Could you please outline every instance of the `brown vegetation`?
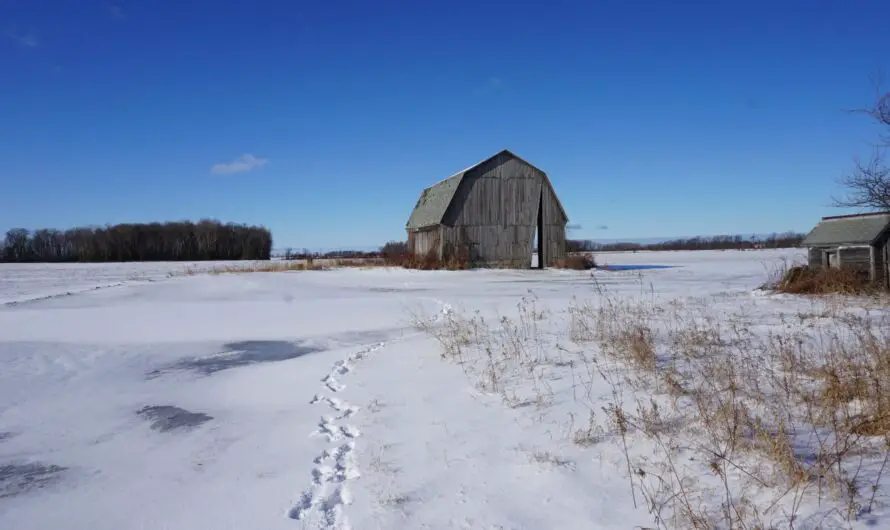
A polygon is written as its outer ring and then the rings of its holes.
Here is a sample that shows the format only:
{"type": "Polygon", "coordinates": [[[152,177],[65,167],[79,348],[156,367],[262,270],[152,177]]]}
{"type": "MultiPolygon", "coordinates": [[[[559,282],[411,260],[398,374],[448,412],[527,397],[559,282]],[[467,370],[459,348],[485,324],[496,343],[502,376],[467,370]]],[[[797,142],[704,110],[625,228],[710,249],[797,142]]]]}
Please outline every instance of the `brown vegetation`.
{"type": "MultiPolygon", "coordinates": [[[[510,408],[534,404],[541,418],[554,400],[553,381],[572,380],[570,395],[588,418],[579,427],[573,412],[565,436],[583,449],[613,438],[625,455],[634,503],[640,498],[653,516],[656,528],[710,529],[717,528],[759,529],[808,527],[802,520],[817,516],[821,527],[848,527],[880,506],[886,465],[890,460],[890,334],[887,317],[861,309],[857,298],[811,299],[813,311],[769,312],[751,310],[768,300],[739,298],[737,311],[715,310],[712,299],[659,302],[654,298],[615,297],[597,285],[598,296],[587,303],[574,303],[568,308],[569,326],[562,333],[545,327],[547,313],[536,309],[534,298],[521,301],[517,317],[492,319],[450,312],[437,319],[414,319],[420,328],[430,333],[442,346],[443,357],[456,360],[479,389],[500,396],[510,408]],[[606,398],[604,406],[591,405],[606,398]]],[[[788,271],[793,288],[819,292],[829,289],[852,290],[845,274],[800,272],[788,271]]]]}
{"type": "Polygon", "coordinates": [[[262,261],[249,263],[229,264],[207,267],[189,267],[182,273],[186,275],[209,274],[233,274],[275,272],[303,271],[312,270],[325,270],[331,267],[327,265],[310,259],[303,261],[262,261]]]}
{"type": "Polygon", "coordinates": [[[431,251],[425,255],[418,255],[405,251],[388,253],[383,256],[383,263],[387,266],[401,267],[406,269],[427,270],[466,270],[471,268],[468,253],[458,252],[451,255],[443,260],[438,258],[435,251],[431,251]]]}
{"type": "Polygon", "coordinates": [[[587,270],[595,268],[597,265],[593,255],[584,253],[586,254],[572,254],[563,259],[555,260],[553,267],[557,268],[577,270],[587,270]]]}
{"type": "Polygon", "coordinates": [[[877,291],[877,286],[868,280],[868,271],[849,269],[826,268],[814,269],[804,266],[796,266],[788,269],[775,287],[777,291],[792,294],[806,294],[813,295],[836,294],[853,295],[870,294],[877,291]]]}

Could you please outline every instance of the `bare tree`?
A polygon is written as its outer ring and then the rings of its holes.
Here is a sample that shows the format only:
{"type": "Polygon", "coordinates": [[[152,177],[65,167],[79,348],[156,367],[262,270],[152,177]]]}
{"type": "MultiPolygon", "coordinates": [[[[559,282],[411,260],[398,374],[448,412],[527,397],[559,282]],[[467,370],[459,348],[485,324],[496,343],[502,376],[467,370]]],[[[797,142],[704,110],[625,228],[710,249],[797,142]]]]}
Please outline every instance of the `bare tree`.
{"type": "Polygon", "coordinates": [[[887,159],[887,151],[890,146],[890,93],[881,89],[882,84],[879,79],[874,79],[875,103],[870,107],[852,111],[867,115],[882,128],[871,158],[867,161],[857,160],[853,171],[841,179],[840,184],[846,189],[846,194],[842,197],[833,198],[833,205],[837,207],[890,211],[890,164],[887,159]]]}

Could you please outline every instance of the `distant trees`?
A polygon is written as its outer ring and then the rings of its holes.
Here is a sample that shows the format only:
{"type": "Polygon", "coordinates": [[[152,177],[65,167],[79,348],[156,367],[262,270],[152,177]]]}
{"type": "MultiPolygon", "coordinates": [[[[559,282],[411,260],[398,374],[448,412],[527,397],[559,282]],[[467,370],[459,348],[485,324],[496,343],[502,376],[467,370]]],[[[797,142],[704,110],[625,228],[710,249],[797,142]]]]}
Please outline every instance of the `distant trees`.
{"type": "Polygon", "coordinates": [[[147,261],[251,260],[265,260],[271,258],[272,236],[268,228],[219,222],[214,220],[203,220],[197,223],[187,221],[143,224],[123,224],[90,228],[84,227],[65,230],[41,229],[33,232],[19,228],[9,230],[0,245],[0,262],[102,262],[147,261]]]}
{"type": "Polygon", "coordinates": [[[405,255],[408,253],[408,247],[407,242],[401,241],[390,241],[381,247],[379,256],[385,259],[388,258],[405,255]]]}
{"type": "Polygon", "coordinates": [[[385,258],[407,254],[407,243],[403,241],[389,241],[377,250],[352,250],[346,249],[332,250],[324,252],[317,251],[313,252],[307,249],[297,250],[290,248],[286,249],[283,258],[287,260],[322,259],[362,259],[385,258]]]}
{"type": "Polygon", "coordinates": [[[870,107],[855,111],[868,116],[881,127],[882,131],[870,159],[866,161],[857,160],[852,172],[841,179],[840,183],[845,189],[846,195],[839,198],[834,198],[833,202],[836,207],[890,211],[890,162],[886,157],[888,148],[890,148],[890,92],[883,92],[880,87],[880,83],[876,83],[876,92],[875,103],[870,107]]]}
{"type": "Polygon", "coordinates": [[[784,248],[795,247],[803,241],[805,234],[793,232],[784,233],[775,233],[765,237],[754,237],[746,238],[741,235],[724,235],[678,239],[655,243],[644,244],[629,242],[599,243],[588,240],[567,240],[567,252],[620,251],[651,250],[720,250],[766,248],[784,248]]]}

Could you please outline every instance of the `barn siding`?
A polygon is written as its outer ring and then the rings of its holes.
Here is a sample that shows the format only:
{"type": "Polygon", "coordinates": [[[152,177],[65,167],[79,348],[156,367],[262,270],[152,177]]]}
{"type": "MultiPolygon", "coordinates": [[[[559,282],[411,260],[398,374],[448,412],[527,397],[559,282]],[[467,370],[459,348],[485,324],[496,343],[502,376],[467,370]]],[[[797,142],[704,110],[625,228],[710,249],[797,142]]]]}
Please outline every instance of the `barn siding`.
{"type": "Polygon", "coordinates": [[[545,250],[544,255],[545,263],[552,265],[555,260],[563,260],[566,256],[566,237],[565,226],[567,221],[564,216],[559,205],[558,200],[551,187],[544,185],[542,191],[543,218],[545,250]]]}
{"type": "Polygon", "coordinates": [[[465,249],[469,251],[471,261],[479,265],[530,267],[539,206],[543,198],[545,263],[549,265],[565,256],[565,220],[551,187],[545,184],[545,174],[520,160],[507,155],[501,155],[467,173],[456,193],[454,199],[443,220],[443,245],[449,249],[465,249]]]}
{"type": "Polygon", "coordinates": [[[544,175],[534,168],[518,160],[511,158],[504,159],[499,158],[472,171],[465,176],[457,192],[451,208],[447,211],[443,223],[450,226],[505,226],[534,225],[536,221],[536,210],[544,175]]]}
{"type": "Polygon", "coordinates": [[[409,252],[419,256],[426,256],[432,251],[436,252],[437,257],[440,255],[440,242],[441,240],[439,227],[434,227],[417,231],[413,231],[409,233],[409,252]]]}
{"type": "Polygon", "coordinates": [[[443,230],[443,242],[446,254],[467,251],[472,265],[480,266],[496,266],[527,267],[531,266],[532,242],[535,226],[510,226],[506,227],[490,226],[461,226],[449,227],[445,226],[443,230]]]}

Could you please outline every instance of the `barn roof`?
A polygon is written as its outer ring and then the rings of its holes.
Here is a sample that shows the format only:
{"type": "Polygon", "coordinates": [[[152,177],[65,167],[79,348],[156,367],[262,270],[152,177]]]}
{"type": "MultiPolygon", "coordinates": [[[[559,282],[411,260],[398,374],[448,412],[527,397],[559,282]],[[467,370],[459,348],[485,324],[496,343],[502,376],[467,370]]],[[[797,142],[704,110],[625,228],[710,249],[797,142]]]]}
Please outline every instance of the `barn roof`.
{"type": "Polygon", "coordinates": [[[803,246],[825,246],[851,244],[873,244],[890,225],[890,212],[879,212],[877,213],[824,217],[810,232],[803,241],[803,246]]]}
{"type": "MultiPolygon", "coordinates": [[[[543,173],[546,182],[552,187],[545,172],[524,160],[508,150],[502,150],[496,154],[478,163],[466,168],[423,190],[406,225],[407,229],[417,229],[436,225],[441,223],[448,207],[451,203],[464,175],[500,155],[507,155],[525,163],[543,173]]],[[[554,190],[554,196],[559,207],[566,219],[565,211],[554,190]]]]}
{"type": "Polygon", "coordinates": [[[407,228],[419,228],[439,224],[452,200],[466,170],[465,170],[424,189],[407,223],[407,228]]]}

